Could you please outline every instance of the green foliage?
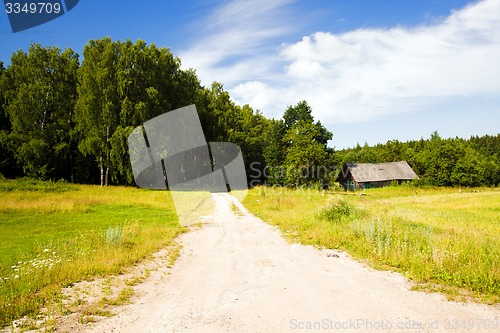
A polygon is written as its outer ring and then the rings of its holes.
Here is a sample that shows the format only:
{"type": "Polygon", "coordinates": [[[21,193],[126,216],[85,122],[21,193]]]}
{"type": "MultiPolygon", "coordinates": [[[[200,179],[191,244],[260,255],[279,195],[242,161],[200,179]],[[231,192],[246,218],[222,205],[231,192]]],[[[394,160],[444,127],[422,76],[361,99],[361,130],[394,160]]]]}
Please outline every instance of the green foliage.
{"type": "Polygon", "coordinates": [[[227,114],[227,123],[229,126],[226,141],[236,143],[241,148],[244,160],[246,163],[246,171],[249,182],[252,186],[261,183],[265,181],[263,170],[265,166],[264,151],[268,139],[268,135],[270,128],[270,122],[260,113],[255,111],[247,104],[242,107],[234,106],[231,113],[227,114]],[[257,174],[253,174],[257,170],[257,174]]]}
{"type": "Polygon", "coordinates": [[[264,149],[263,153],[268,169],[268,181],[272,184],[281,184],[285,182],[284,176],[280,169],[285,158],[285,150],[283,146],[282,138],[285,133],[285,128],[283,120],[272,120],[271,122],[269,134],[269,140],[268,144],[264,149]]]}
{"type": "Polygon", "coordinates": [[[110,160],[112,168],[112,179],[114,183],[129,185],[133,184],[133,174],[130,166],[131,164],[128,152],[128,137],[135,127],[129,126],[124,128],[118,125],[110,140],[111,151],[110,152],[110,160]]]}
{"type": "Polygon", "coordinates": [[[73,182],[133,185],[133,177],[128,154],[127,137],[131,130],[148,120],[171,110],[191,104],[197,105],[207,141],[224,141],[235,142],[241,147],[247,167],[247,174],[252,173],[250,167],[258,171],[257,182],[262,182],[265,163],[263,151],[267,144],[271,122],[248,105],[242,107],[236,106],[220,83],[214,82],[210,88],[202,87],[194,69],[182,70],[180,59],[172,54],[169,49],[147,44],[140,40],[133,43],[129,40],[122,42],[105,38],[97,40],[90,40],[83,50],[83,62],[79,64],[78,55],[69,50],[61,51],[59,49],[32,44],[27,54],[20,50],[12,56],[11,65],[6,69],[0,64],[0,173],[12,178],[24,175],[41,179],[65,179],[73,182]]]}
{"type": "Polygon", "coordinates": [[[331,160],[332,150],[327,147],[327,143],[332,137],[332,133],[327,130],[319,121],[315,123],[312,114],[312,110],[306,101],[301,101],[295,106],[290,106],[285,112],[282,120],[274,121],[271,126],[269,144],[264,150],[264,155],[269,171],[269,183],[290,186],[311,185],[320,182],[327,182],[332,165],[331,160]]]}
{"type": "Polygon", "coordinates": [[[306,101],[300,101],[294,106],[289,106],[285,112],[283,116],[283,121],[284,125],[287,130],[291,128],[295,125],[300,121],[307,123],[312,123],[314,120],[312,114],[312,110],[306,101]]]}
{"type": "Polygon", "coordinates": [[[4,130],[0,130],[0,171],[5,177],[12,178],[21,174],[22,172],[21,167],[20,169],[16,160],[16,146],[12,135],[8,132],[4,130]]]}
{"type": "Polygon", "coordinates": [[[255,185],[264,182],[264,169],[265,165],[264,154],[264,150],[269,141],[269,133],[271,130],[271,122],[262,115],[259,110],[255,111],[247,104],[241,107],[234,104],[229,95],[224,89],[222,84],[214,82],[210,88],[204,88],[199,91],[196,104],[207,142],[219,141],[223,141],[236,143],[241,148],[246,167],[247,179],[250,185],[255,185]]]}
{"type": "Polygon", "coordinates": [[[15,180],[0,180],[0,192],[42,192],[49,193],[53,192],[58,193],[70,191],[74,191],[78,190],[77,185],[69,184],[62,180],[56,182],[52,181],[42,181],[37,179],[31,178],[19,178],[15,180]]]}
{"type": "Polygon", "coordinates": [[[196,104],[207,141],[227,141],[237,143],[242,150],[249,183],[255,185],[265,182],[287,186],[298,186],[331,183],[334,179],[334,168],[347,162],[374,163],[407,160],[420,178],[416,183],[423,185],[446,186],[498,186],[500,182],[500,135],[475,137],[468,139],[444,139],[435,131],[428,140],[401,142],[394,140],[371,147],[366,144],[332,154],[334,150],[326,146],[333,135],[319,121],[315,121],[309,103],[302,101],[285,109],[282,119],[274,120],[265,118],[260,111],[245,105],[241,107],[235,104],[221,83],[215,82],[209,87],[202,87],[194,69],[182,70],[180,59],[172,54],[169,49],[147,44],[143,41],[113,41],[109,38],[88,41],[83,50],[83,60],[80,66],[79,56],[72,51],[32,44],[27,52],[19,51],[14,53],[7,69],[0,63],[0,173],[9,178],[26,176],[53,180],[64,179],[72,182],[132,185],[133,177],[128,155],[127,136],[133,128],[165,112],[191,104],[196,104]]]}
{"type": "Polygon", "coordinates": [[[283,138],[284,143],[287,148],[284,163],[286,170],[285,180],[287,184],[299,185],[308,184],[312,184],[325,177],[329,170],[326,167],[328,160],[328,152],[324,144],[318,142],[315,138],[321,135],[319,127],[311,122],[300,120],[288,130],[283,138]]]}
{"type": "Polygon", "coordinates": [[[322,209],[319,214],[320,218],[333,222],[338,222],[342,220],[347,218],[352,215],[354,209],[351,204],[344,200],[340,199],[340,200],[333,204],[322,209]]]}
{"type": "Polygon", "coordinates": [[[480,186],[484,177],[484,170],[482,158],[479,154],[470,148],[467,148],[462,156],[458,158],[458,159],[451,173],[450,177],[450,181],[453,185],[468,186],[466,187],[476,186],[480,186]]]}
{"type": "Polygon", "coordinates": [[[17,165],[22,166],[23,174],[44,179],[70,178],[71,170],[69,163],[73,158],[72,152],[69,148],[71,144],[71,138],[70,134],[73,115],[74,104],[76,97],[76,71],[79,65],[78,56],[70,49],[61,51],[57,48],[48,47],[44,48],[38,44],[32,44],[27,53],[20,51],[13,54],[10,65],[4,72],[0,80],[4,100],[3,104],[8,120],[1,127],[10,134],[1,139],[7,146],[2,146],[2,150],[7,150],[7,165],[2,166],[11,174],[14,168],[11,157],[14,156],[17,165]]]}
{"type": "Polygon", "coordinates": [[[482,137],[472,137],[468,140],[458,138],[444,139],[435,131],[428,140],[411,141],[403,143],[396,140],[370,147],[366,143],[363,147],[359,146],[341,151],[336,154],[335,161],[341,165],[347,162],[372,163],[390,162],[403,160],[407,160],[419,177],[414,183],[418,185],[445,186],[463,186],[467,187],[484,186],[498,186],[500,182],[499,172],[500,168],[500,134],[495,136],[486,135],[482,137]]]}
{"type": "Polygon", "coordinates": [[[12,128],[11,127],[10,121],[7,113],[5,109],[6,87],[7,87],[6,76],[4,76],[5,70],[4,64],[0,60],[0,133],[5,132],[3,131],[8,131],[12,128]]]}
{"type": "Polygon", "coordinates": [[[101,185],[107,184],[110,164],[110,139],[119,123],[119,105],[117,63],[119,63],[119,44],[112,42],[110,37],[96,41],[92,40],[84,48],[83,54],[84,60],[78,71],[78,98],[75,109],[76,127],[81,138],[78,146],[80,151],[86,156],[94,157],[99,166],[101,173],[101,185]]]}

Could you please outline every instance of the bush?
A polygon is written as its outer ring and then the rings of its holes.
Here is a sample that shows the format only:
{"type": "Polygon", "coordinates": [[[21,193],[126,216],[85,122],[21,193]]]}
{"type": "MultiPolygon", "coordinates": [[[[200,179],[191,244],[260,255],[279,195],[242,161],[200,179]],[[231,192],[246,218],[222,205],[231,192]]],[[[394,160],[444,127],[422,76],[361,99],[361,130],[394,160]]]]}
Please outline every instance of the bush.
{"type": "Polygon", "coordinates": [[[354,209],[346,200],[340,199],[339,201],[332,205],[325,208],[319,213],[319,217],[326,220],[334,222],[340,221],[349,217],[354,213],[354,209]]]}
{"type": "Polygon", "coordinates": [[[51,181],[44,181],[32,178],[27,177],[10,180],[0,178],[0,192],[28,191],[37,192],[59,192],[74,191],[78,190],[78,185],[70,184],[63,180],[55,182],[51,181]]]}

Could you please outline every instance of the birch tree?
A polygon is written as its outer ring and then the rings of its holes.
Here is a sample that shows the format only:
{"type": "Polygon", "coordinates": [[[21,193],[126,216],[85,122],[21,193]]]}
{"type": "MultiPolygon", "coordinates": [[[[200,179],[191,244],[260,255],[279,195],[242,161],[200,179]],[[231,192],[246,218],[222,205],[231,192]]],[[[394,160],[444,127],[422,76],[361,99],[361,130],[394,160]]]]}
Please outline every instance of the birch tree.
{"type": "Polygon", "coordinates": [[[71,143],[70,130],[72,125],[74,104],[76,97],[76,72],[79,65],[78,56],[70,48],[62,52],[56,47],[43,47],[38,44],[32,44],[27,53],[20,51],[13,54],[10,67],[6,69],[2,79],[5,102],[5,110],[12,128],[10,135],[16,150],[16,159],[23,168],[25,175],[43,178],[68,178],[71,158],[71,143]]]}
{"type": "Polygon", "coordinates": [[[75,111],[78,132],[80,136],[79,150],[86,156],[92,156],[96,161],[99,168],[101,186],[108,185],[111,153],[111,138],[119,123],[120,111],[117,84],[117,67],[119,51],[119,44],[112,42],[110,38],[105,38],[100,40],[91,40],[84,48],[83,54],[84,59],[78,73],[78,98],[75,111]]]}

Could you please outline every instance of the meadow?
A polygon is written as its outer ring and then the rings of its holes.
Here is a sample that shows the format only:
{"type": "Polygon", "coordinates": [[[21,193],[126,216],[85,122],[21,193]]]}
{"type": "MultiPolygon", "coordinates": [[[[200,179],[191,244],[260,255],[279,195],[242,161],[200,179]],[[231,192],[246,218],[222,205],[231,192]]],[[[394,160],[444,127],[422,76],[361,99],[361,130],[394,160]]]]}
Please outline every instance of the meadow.
{"type": "Polygon", "coordinates": [[[171,243],[175,237],[186,230],[179,225],[172,200],[168,192],[145,190],[128,187],[105,187],[36,181],[29,179],[14,180],[0,180],[0,326],[9,325],[11,321],[26,315],[36,315],[40,308],[60,297],[60,289],[76,282],[97,277],[123,273],[131,266],[171,243]]]}
{"type": "MultiPolygon", "coordinates": [[[[365,190],[361,196],[357,193],[336,191],[324,192],[309,188],[292,190],[283,188],[261,187],[250,190],[244,202],[248,209],[269,223],[278,226],[289,240],[326,248],[346,250],[355,258],[376,268],[396,270],[414,281],[416,289],[441,291],[455,299],[473,299],[487,303],[498,303],[500,299],[500,191],[496,189],[419,188],[410,186],[395,186],[386,188],[365,190]]],[[[60,289],[83,280],[124,273],[131,267],[156,251],[172,243],[174,238],[187,229],[180,226],[172,198],[168,192],[146,190],[127,187],[106,187],[37,181],[29,179],[0,180],[0,326],[9,325],[11,321],[26,315],[35,316],[44,306],[61,298],[60,289]]]]}
{"type": "Polygon", "coordinates": [[[325,193],[315,189],[290,189],[275,187],[260,187],[250,190],[244,202],[247,208],[265,221],[278,227],[290,241],[313,245],[322,248],[345,250],[353,257],[379,269],[399,271],[414,282],[414,289],[443,292],[451,299],[465,300],[470,299],[491,304],[500,302],[500,193],[498,189],[483,188],[473,189],[443,188],[420,188],[407,185],[365,190],[362,195],[358,193],[334,191],[325,193]]]}

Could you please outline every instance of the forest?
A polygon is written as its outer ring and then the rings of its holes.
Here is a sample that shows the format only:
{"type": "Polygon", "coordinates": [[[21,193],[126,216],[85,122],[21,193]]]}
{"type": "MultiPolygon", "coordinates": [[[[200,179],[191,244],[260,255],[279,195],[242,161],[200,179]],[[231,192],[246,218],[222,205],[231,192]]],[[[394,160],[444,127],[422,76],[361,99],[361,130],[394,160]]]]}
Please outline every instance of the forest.
{"type": "Polygon", "coordinates": [[[313,111],[307,101],[301,101],[286,108],[281,119],[269,119],[249,105],[240,106],[235,104],[221,83],[215,82],[208,88],[202,85],[194,69],[181,69],[181,59],[172,54],[169,49],[140,41],[114,41],[109,38],[89,41],[84,47],[82,57],[70,49],[32,44],[27,52],[19,50],[13,54],[7,67],[0,61],[0,177],[12,178],[29,177],[38,179],[87,184],[116,185],[133,185],[134,181],[128,153],[127,139],[132,130],[146,121],[171,110],[192,104],[196,105],[207,141],[226,141],[238,144],[244,157],[249,185],[266,184],[297,186],[332,183],[344,162],[374,163],[407,160],[419,176],[416,184],[442,186],[498,186],[500,182],[500,135],[473,136],[468,139],[456,138],[443,139],[436,131],[427,139],[405,142],[394,140],[371,147],[367,145],[336,151],[328,141],[335,143],[334,134],[313,117],[313,111]]]}
{"type": "Polygon", "coordinates": [[[398,161],[407,160],[420,179],[414,181],[418,185],[443,186],[464,186],[468,187],[485,186],[498,186],[500,182],[500,134],[494,135],[472,136],[468,139],[456,138],[442,139],[438,132],[433,132],[428,140],[423,139],[405,142],[394,140],[371,147],[367,145],[362,146],[358,144],[355,148],[338,151],[335,158],[338,164],[352,161],[360,163],[377,163],[398,161]]]}

